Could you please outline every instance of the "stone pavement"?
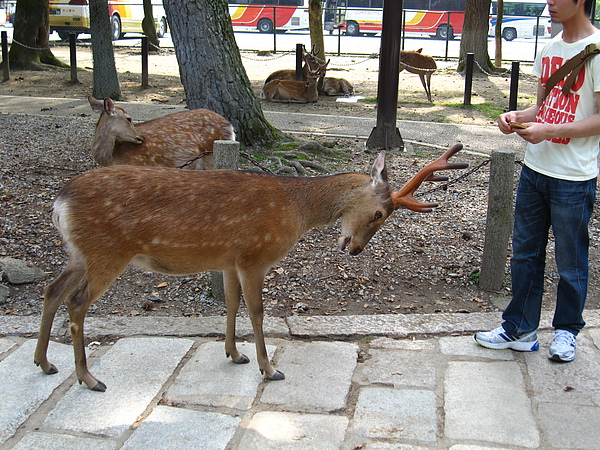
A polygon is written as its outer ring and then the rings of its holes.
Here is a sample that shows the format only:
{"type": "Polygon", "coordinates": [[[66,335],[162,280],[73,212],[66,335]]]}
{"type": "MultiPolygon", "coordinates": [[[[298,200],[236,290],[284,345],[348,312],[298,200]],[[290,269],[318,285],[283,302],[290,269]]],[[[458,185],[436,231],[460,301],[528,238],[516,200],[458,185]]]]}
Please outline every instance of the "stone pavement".
{"type": "Polygon", "coordinates": [[[94,392],[77,383],[71,346],[60,342],[69,333],[65,317],[57,317],[48,356],[60,373],[48,376],[32,363],[39,317],[0,316],[0,448],[5,449],[264,449],[558,449],[597,449],[600,426],[600,311],[589,311],[583,314],[588,324],[578,339],[578,355],[574,363],[556,363],[547,358],[551,315],[544,313],[540,333],[541,351],[530,353],[481,349],[472,338],[473,332],[494,327],[500,322],[500,313],[351,316],[293,316],[285,319],[266,317],[265,326],[270,357],[287,378],[282,381],[263,381],[257,366],[252,338],[250,322],[246,317],[239,318],[240,349],[252,358],[248,365],[235,365],[224,355],[225,318],[116,317],[87,319],[87,337],[99,341],[89,346],[90,370],[109,387],[105,393],[94,392]]]}

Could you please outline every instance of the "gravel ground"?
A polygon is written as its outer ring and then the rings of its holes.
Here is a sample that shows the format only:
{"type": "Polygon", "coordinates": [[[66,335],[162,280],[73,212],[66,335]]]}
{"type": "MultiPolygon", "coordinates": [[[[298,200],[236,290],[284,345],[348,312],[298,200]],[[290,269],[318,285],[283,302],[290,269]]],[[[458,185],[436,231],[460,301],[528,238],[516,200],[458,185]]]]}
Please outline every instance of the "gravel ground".
{"type": "MultiPolygon", "coordinates": [[[[263,298],[268,315],[281,316],[296,314],[344,314],[470,312],[495,310],[509,295],[508,286],[496,293],[482,292],[475,283],[483,251],[489,167],[484,164],[463,179],[456,180],[463,171],[450,174],[452,183],[444,189],[431,182],[421,187],[422,200],[439,202],[440,206],[430,215],[400,209],[386,222],[361,255],[353,257],[337,250],[338,225],[312,230],[304,236],[286,258],[274,267],[266,277],[263,298]]],[[[3,210],[0,232],[0,257],[8,256],[25,260],[47,272],[47,282],[10,286],[10,297],[0,308],[5,314],[29,315],[41,313],[43,286],[61,271],[68,259],[60,237],[51,224],[50,213],[53,198],[68,179],[95,166],[87,151],[93,134],[94,117],[69,118],[17,116],[1,114],[0,121],[3,137],[0,147],[0,202],[3,210]]],[[[225,313],[225,306],[211,297],[209,274],[171,277],[130,267],[92,307],[90,315],[212,315],[225,313]]],[[[365,153],[355,141],[337,141],[334,152],[340,159],[319,159],[319,163],[327,167],[331,173],[343,170],[369,172],[376,155],[365,153]]],[[[388,160],[391,182],[396,189],[434,157],[428,150],[417,148],[415,155],[389,155],[388,160]]],[[[588,307],[598,308],[597,279],[598,216],[594,216],[592,227],[594,234],[591,296],[588,307]]],[[[454,160],[469,161],[472,169],[486,162],[486,158],[461,152],[454,160]]],[[[547,307],[552,307],[551,298],[557,278],[554,267],[550,267],[547,279],[549,286],[547,307]]]]}

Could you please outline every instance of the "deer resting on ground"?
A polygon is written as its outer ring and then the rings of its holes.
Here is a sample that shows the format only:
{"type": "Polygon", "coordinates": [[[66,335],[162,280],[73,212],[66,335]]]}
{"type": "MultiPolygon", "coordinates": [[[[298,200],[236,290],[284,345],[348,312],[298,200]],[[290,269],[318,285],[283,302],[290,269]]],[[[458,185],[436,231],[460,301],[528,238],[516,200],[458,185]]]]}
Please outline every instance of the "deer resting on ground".
{"type": "Polygon", "coordinates": [[[437,205],[417,201],[412,194],[424,180],[438,181],[446,179],[432,175],[437,170],[466,168],[466,163],[449,163],[447,159],[463,147],[458,143],[438,159],[422,169],[397,192],[390,191],[384,151],[380,153],[373,165],[371,175],[352,173],[310,178],[283,177],[261,173],[224,170],[190,171],[156,167],[115,166],[95,169],[75,177],[60,192],[54,204],[52,217],[70,253],[70,260],[61,274],[45,288],[43,313],[34,360],[46,374],[57,373],[57,369],[46,357],[53,320],[60,305],[65,302],[68,310],[78,380],[92,390],[105,391],[106,385],[91,374],[87,367],[84,338],[84,320],[89,307],[131,263],[165,274],[181,275],[216,269],[224,273],[227,313],[225,352],[237,364],[249,363],[248,357],[238,351],[235,340],[235,324],[242,291],[249,312],[254,334],[259,368],[269,380],[280,380],[286,377],[269,362],[264,340],[262,290],[265,276],[271,267],[286,255],[307,230],[341,221],[341,233],[337,246],[353,255],[358,255],[387,218],[400,206],[425,213],[437,205]]]}
{"type": "Polygon", "coordinates": [[[235,140],[234,129],[230,122],[215,112],[204,109],[188,110],[170,114],[134,125],[131,118],[123,108],[116,106],[112,100],[107,98],[102,101],[89,96],[88,100],[93,110],[101,115],[96,126],[91,155],[100,166],[122,165],[151,166],[160,166],[191,169],[211,169],[213,144],[215,140],[235,140]]]}
{"type": "Polygon", "coordinates": [[[422,54],[422,49],[418,49],[417,51],[409,50],[401,50],[400,55],[399,72],[406,70],[411,73],[419,75],[427,96],[429,102],[432,102],[431,85],[431,77],[433,72],[437,70],[437,66],[435,60],[431,56],[422,54]]]}
{"type": "Polygon", "coordinates": [[[326,70],[329,60],[327,63],[319,67],[314,71],[309,68],[306,81],[290,80],[281,80],[275,79],[264,85],[261,96],[268,101],[281,101],[305,103],[309,103],[316,102],[318,98],[317,84],[319,79],[326,70]]]}
{"type": "MultiPolygon", "coordinates": [[[[350,82],[343,78],[325,77],[326,70],[323,70],[321,74],[322,81],[317,80],[318,93],[331,96],[342,95],[350,95],[354,93],[354,88],[350,82]]],[[[302,68],[302,81],[307,81],[309,71],[316,71],[319,67],[319,62],[318,55],[320,51],[315,52],[315,47],[313,44],[312,52],[307,52],[304,48],[304,64],[302,68]]],[[[265,81],[265,85],[274,80],[296,80],[296,71],[291,69],[283,69],[274,72],[269,75],[265,81]]]]}

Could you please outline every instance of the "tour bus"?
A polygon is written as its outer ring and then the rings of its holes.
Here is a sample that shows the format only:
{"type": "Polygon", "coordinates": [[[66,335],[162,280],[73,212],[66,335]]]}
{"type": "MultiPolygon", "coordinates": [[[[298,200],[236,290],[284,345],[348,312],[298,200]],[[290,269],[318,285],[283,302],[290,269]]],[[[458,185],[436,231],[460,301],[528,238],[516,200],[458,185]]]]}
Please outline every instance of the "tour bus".
{"type": "Polygon", "coordinates": [[[272,33],[276,30],[282,31],[308,29],[309,23],[308,0],[229,0],[229,11],[234,31],[250,31],[257,30],[264,33],[272,33]]]}
{"type": "MultiPolygon", "coordinates": [[[[503,4],[502,36],[506,41],[511,41],[517,38],[535,38],[533,37],[547,38],[551,36],[551,21],[546,0],[509,1],[505,0],[503,4]]],[[[497,2],[493,0],[491,4],[490,27],[489,35],[494,37],[497,20],[497,2]]]]}
{"type": "MultiPolygon", "coordinates": [[[[88,0],[49,0],[50,24],[51,31],[56,31],[61,39],[66,40],[70,33],[90,33],[89,5],[88,0]]],[[[108,0],[108,6],[110,18],[111,34],[113,40],[121,39],[125,33],[133,32],[138,33],[143,33],[142,26],[142,21],[144,17],[143,0],[108,0]]],[[[158,38],[163,37],[167,31],[167,19],[161,0],[152,0],[152,7],[158,38]]]]}
{"type": "MultiPolygon", "coordinates": [[[[404,29],[406,33],[414,33],[430,35],[439,39],[452,39],[457,35],[462,33],[466,0],[404,0],[403,4],[404,16],[404,29]]],[[[373,34],[381,33],[383,13],[383,0],[324,0],[324,28],[332,33],[334,29],[341,28],[347,35],[356,36],[362,34],[373,34]]]]}

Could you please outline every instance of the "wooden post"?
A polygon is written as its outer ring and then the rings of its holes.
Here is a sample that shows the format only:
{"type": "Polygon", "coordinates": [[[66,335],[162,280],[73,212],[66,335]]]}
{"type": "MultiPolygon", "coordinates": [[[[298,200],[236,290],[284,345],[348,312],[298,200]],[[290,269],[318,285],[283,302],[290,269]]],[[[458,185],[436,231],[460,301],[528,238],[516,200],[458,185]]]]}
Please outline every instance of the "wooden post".
{"type": "Polygon", "coordinates": [[[71,83],[77,83],[78,81],[77,65],[76,50],[76,41],[77,35],[74,33],[70,33],[69,36],[70,58],[70,63],[71,83]]]}
{"type": "Polygon", "coordinates": [[[400,42],[400,32],[402,28],[403,0],[384,0],[382,29],[380,51],[380,60],[378,82],[377,107],[377,121],[366,143],[368,149],[404,150],[404,143],[396,124],[399,74],[400,42]]]}
{"type": "Polygon", "coordinates": [[[141,88],[145,88],[149,87],[148,65],[149,43],[148,37],[144,36],[141,41],[141,53],[142,59],[141,63],[142,75],[141,88]]]}
{"type": "Polygon", "coordinates": [[[510,93],[509,100],[509,111],[515,111],[517,108],[518,91],[519,77],[519,70],[520,65],[519,61],[512,61],[511,76],[510,93]]]}
{"type": "Polygon", "coordinates": [[[491,157],[490,175],[485,240],[479,283],[481,289],[496,291],[501,289],[505,273],[506,262],[509,238],[511,234],[513,225],[513,199],[515,152],[506,151],[493,151],[491,157]]]}
{"type": "Polygon", "coordinates": [[[2,31],[1,34],[2,57],[3,63],[3,81],[9,81],[10,77],[9,52],[8,47],[7,31],[2,31]]]}
{"type": "Polygon", "coordinates": [[[470,106],[471,104],[472,82],[473,78],[474,62],[474,53],[467,53],[466,57],[465,78],[464,100],[463,103],[466,106],[470,106]]]}
{"type": "Polygon", "coordinates": [[[298,81],[302,81],[302,76],[303,54],[303,44],[297,43],[296,46],[296,70],[295,74],[297,82],[298,81]]]}
{"type": "MultiPolygon", "coordinates": [[[[240,143],[235,141],[218,140],[213,143],[213,169],[227,169],[238,170],[239,166],[239,155],[240,143]]],[[[214,301],[225,302],[225,295],[223,281],[223,276],[222,272],[216,271],[211,271],[211,288],[214,301]]]]}

